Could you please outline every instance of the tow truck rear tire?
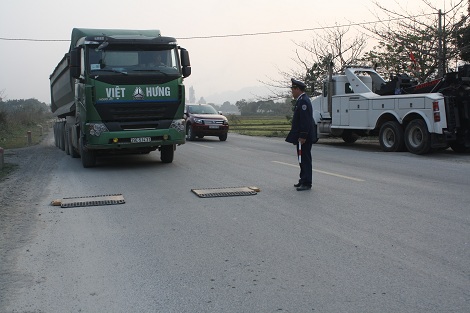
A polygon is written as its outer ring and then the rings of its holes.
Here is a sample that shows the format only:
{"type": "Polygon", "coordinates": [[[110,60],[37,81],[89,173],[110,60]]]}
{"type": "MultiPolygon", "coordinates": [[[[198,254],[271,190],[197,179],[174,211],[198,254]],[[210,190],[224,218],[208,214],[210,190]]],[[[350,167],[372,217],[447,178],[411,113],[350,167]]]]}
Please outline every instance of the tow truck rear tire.
{"type": "Polygon", "coordinates": [[[409,152],[419,155],[429,153],[431,149],[431,137],[425,122],[421,119],[415,119],[410,122],[407,126],[405,130],[405,138],[404,136],[406,146],[409,152]]]}
{"type": "Polygon", "coordinates": [[[404,136],[404,132],[402,126],[398,122],[394,121],[388,121],[381,126],[379,134],[379,142],[381,147],[384,152],[395,152],[404,151],[405,147],[404,136]]]}
{"type": "Polygon", "coordinates": [[[165,146],[161,146],[160,151],[161,149],[161,161],[164,163],[172,163],[174,156],[174,149],[175,151],[174,145],[163,145],[165,146]]]}

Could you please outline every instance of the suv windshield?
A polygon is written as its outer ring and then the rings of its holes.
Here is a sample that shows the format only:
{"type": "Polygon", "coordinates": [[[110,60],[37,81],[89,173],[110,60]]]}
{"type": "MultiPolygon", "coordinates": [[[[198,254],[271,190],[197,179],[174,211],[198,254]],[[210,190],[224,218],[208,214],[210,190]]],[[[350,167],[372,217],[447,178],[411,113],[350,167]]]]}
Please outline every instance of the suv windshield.
{"type": "Polygon", "coordinates": [[[212,106],[208,105],[189,105],[188,108],[189,113],[194,114],[218,114],[218,113],[212,106]]]}
{"type": "MultiPolygon", "coordinates": [[[[137,72],[148,72],[180,75],[179,62],[176,48],[164,50],[156,50],[155,46],[148,47],[135,45],[136,46],[115,46],[109,45],[103,50],[91,48],[89,50],[88,64],[90,71],[102,71],[122,73],[137,72]]],[[[166,48],[171,48],[167,46],[166,48]]]]}

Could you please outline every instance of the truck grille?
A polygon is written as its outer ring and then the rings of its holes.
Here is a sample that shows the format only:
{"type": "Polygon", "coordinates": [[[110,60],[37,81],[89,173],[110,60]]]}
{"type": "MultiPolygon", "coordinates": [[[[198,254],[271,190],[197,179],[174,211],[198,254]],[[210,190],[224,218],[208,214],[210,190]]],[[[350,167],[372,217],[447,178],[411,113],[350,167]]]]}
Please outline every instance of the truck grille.
{"type": "Polygon", "coordinates": [[[102,119],[110,131],[116,130],[133,129],[149,129],[160,128],[169,121],[174,120],[179,105],[177,102],[167,103],[141,103],[131,102],[133,103],[105,104],[97,104],[96,108],[102,119]]]}

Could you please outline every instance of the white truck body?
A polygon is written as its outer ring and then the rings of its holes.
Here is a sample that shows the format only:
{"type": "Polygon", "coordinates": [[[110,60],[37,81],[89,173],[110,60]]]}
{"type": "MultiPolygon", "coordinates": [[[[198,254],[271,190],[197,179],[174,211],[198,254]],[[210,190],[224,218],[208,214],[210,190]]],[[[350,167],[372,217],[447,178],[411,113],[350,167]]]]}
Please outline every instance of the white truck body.
{"type": "Polygon", "coordinates": [[[445,129],[447,130],[445,96],[439,93],[380,95],[376,92],[387,82],[373,69],[366,67],[349,67],[344,70],[344,74],[332,76],[330,80],[325,82],[322,95],[312,99],[314,120],[317,124],[318,134],[325,135],[340,136],[347,142],[353,143],[359,136],[378,135],[383,151],[404,151],[405,146],[411,152],[420,154],[429,152],[431,147],[437,148],[447,146],[445,129]],[[329,100],[328,91],[332,93],[329,100]],[[423,139],[430,142],[422,143],[423,139]],[[410,123],[419,120],[423,122],[410,123]],[[412,123],[411,129],[407,128],[412,123]]]}

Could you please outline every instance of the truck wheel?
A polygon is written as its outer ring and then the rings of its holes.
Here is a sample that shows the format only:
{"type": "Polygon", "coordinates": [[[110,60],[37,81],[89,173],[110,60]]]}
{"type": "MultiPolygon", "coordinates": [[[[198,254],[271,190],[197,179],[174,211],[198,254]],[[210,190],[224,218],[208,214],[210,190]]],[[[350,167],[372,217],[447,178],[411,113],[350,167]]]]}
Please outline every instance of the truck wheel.
{"type": "Polygon", "coordinates": [[[464,143],[460,143],[455,141],[454,142],[450,142],[450,144],[449,144],[452,150],[457,153],[463,153],[467,151],[467,149],[464,143]]]}
{"type": "Polygon", "coordinates": [[[81,137],[79,140],[80,149],[80,153],[82,164],[84,168],[94,167],[96,164],[96,156],[94,152],[95,151],[87,151],[84,147],[83,139],[81,137]]]}
{"type": "Polygon", "coordinates": [[[187,124],[186,133],[186,139],[189,141],[194,141],[195,139],[195,135],[192,128],[191,124],[187,124]]]}
{"type": "Polygon", "coordinates": [[[61,123],[60,121],[58,129],[59,147],[62,151],[65,151],[65,125],[62,121],[61,123]]]}
{"type": "Polygon", "coordinates": [[[64,139],[65,153],[68,155],[70,155],[69,137],[69,131],[66,125],[65,124],[64,131],[64,139]]]}
{"type": "Polygon", "coordinates": [[[405,130],[405,143],[407,148],[410,152],[418,155],[423,154],[430,152],[431,147],[431,143],[430,134],[424,121],[420,119],[415,119],[410,122],[407,126],[405,130]]]}
{"type": "Polygon", "coordinates": [[[58,141],[57,123],[54,123],[53,126],[54,142],[55,146],[57,147],[59,146],[58,141]]]}
{"type": "Polygon", "coordinates": [[[76,158],[80,157],[80,155],[74,147],[72,143],[72,135],[71,131],[73,130],[70,130],[68,134],[68,146],[70,154],[72,158],[76,158]]]}
{"type": "Polygon", "coordinates": [[[343,131],[342,138],[345,143],[351,144],[355,142],[356,142],[359,137],[358,135],[348,130],[344,130],[346,131],[343,131]]]}
{"type": "Polygon", "coordinates": [[[388,152],[394,152],[403,151],[405,147],[404,138],[404,133],[403,129],[399,123],[395,121],[389,121],[384,123],[380,129],[379,135],[379,139],[380,145],[383,151],[388,152]]]}
{"type": "Polygon", "coordinates": [[[226,141],[227,139],[227,135],[229,134],[225,133],[227,134],[220,135],[219,138],[220,141],[226,141]]]}
{"type": "Polygon", "coordinates": [[[161,146],[160,151],[161,149],[161,161],[164,163],[172,163],[174,156],[174,145],[164,145],[166,146],[161,146]]]}

